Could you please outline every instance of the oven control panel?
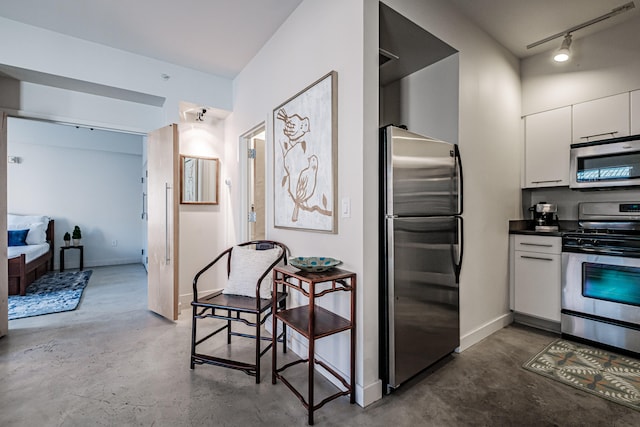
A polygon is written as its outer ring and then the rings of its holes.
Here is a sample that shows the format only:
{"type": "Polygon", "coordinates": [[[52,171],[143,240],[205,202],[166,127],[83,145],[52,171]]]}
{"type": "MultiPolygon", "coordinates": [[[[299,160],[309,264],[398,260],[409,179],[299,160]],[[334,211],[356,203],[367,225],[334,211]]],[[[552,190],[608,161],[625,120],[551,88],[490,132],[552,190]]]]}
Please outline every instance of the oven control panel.
{"type": "Polygon", "coordinates": [[[619,212],[628,213],[640,213],[640,203],[621,203],[619,206],[619,212]]]}

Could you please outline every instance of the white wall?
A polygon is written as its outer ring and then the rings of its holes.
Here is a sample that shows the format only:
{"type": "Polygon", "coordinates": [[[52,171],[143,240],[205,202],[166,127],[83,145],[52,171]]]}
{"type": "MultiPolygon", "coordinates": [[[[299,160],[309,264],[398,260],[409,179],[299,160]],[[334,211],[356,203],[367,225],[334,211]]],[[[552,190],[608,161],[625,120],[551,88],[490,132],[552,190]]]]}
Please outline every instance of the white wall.
{"type": "MultiPolygon", "coordinates": [[[[290,247],[293,255],[327,255],[343,260],[343,268],[358,273],[357,334],[357,398],[360,403],[374,400],[379,397],[381,389],[377,382],[377,314],[370,318],[364,316],[377,312],[377,307],[367,306],[368,296],[374,295],[377,302],[377,270],[371,277],[363,271],[363,195],[365,187],[363,181],[363,1],[321,1],[307,0],[300,5],[234,81],[234,111],[226,121],[227,162],[228,171],[233,183],[240,183],[241,168],[238,149],[240,136],[265,120],[267,124],[267,177],[273,177],[273,130],[272,109],[333,69],[338,73],[338,200],[347,197],[351,199],[351,218],[339,218],[338,234],[330,234],[278,229],[273,228],[273,178],[267,179],[267,237],[284,242],[290,247]],[[376,397],[363,399],[362,389],[373,384],[372,390],[376,397]]],[[[317,342],[317,354],[341,372],[348,374],[348,334],[339,334],[317,342]]],[[[233,193],[231,197],[232,216],[229,222],[229,241],[235,242],[245,226],[239,187],[232,183],[233,193]]],[[[348,295],[341,294],[336,297],[325,296],[321,304],[348,317],[349,304],[348,295]]],[[[304,343],[295,341],[293,346],[300,351],[304,343]]],[[[376,217],[376,212],[369,212],[370,216],[376,217]]]]}
{"type": "MultiPolygon", "coordinates": [[[[180,214],[179,295],[181,310],[187,309],[193,299],[192,282],[196,273],[215,258],[222,251],[227,248],[226,233],[226,213],[229,208],[229,198],[223,180],[225,174],[226,162],[224,158],[224,122],[217,120],[204,123],[179,123],[180,154],[191,156],[211,157],[220,159],[220,173],[218,183],[219,205],[195,205],[181,204],[179,210],[180,214]]],[[[222,288],[224,283],[223,274],[226,268],[226,262],[222,262],[223,269],[216,270],[216,274],[203,276],[199,283],[199,292],[204,292],[222,288]]],[[[182,313],[190,314],[188,310],[182,313]]],[[[181,193],[176,191],[176,195],[181,193]]]]}
{"type": "MultiPolygon", "coordinates": [[[[86,267],[140,262],[141,238],[142,187],[140,182],[142,163],[142,136],[101,131],[29,120],[10,118],[8,125],[8,155],[20,157],[20,162],[8,165],[7,187],[8,191],[8,212],[22,214],[46,214],[55,219],[54,268],[59,268],[58,246],[63,245],[63,233],[72,231],[74,225],[79,225],[82,231],[82,242],[84,246],[84,263],[86,267]],[[115,239],[118,246],[111,246],[115,239]]],[[[78,266],[78,251],[69,251],[65,256],[67,268],[78,266]]]]}
{"type": "MultiPolygon", "coordinates": [[[[432,34],[459,51],[459,143],[464,169],[465,186],[464,190],[465,250],[460,281],[461,349],[465,349],[511,321],[508,300],[508,220],[519,214],[520,210],[520,120],[521,102],[518,60],[462,15],[445,0],[427,0],[420,2],[405,0],[386,0],[386,4],[424,28],[432,34]]],[[[374,177],[368,177],[367,181],[372,181],[374,177]]]]}
{"type": "Polygon", "coordinates": [[[555,63],[552,59],[551,51],[543,53],[524,59],[521,64],[522,94],[522,114],[526,115],[633,90],[640,88],[640,32],[636,18],[583,38],[575,36],[571,47],[573,55],[570,61],[562,64],[555,63]]]}

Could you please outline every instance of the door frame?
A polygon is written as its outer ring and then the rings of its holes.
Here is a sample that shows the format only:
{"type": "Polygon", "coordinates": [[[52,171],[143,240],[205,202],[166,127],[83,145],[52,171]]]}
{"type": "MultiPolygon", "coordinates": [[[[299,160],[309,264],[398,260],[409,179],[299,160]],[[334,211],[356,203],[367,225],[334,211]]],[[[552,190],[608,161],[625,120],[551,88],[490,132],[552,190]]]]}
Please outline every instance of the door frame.
{"type": "MultiPolygon", "coordinates": [[[[267,130],[265,120],[239,136],[239,160],[240,197],[239,224],[244,224],[240,229],[239,241],[247,241],[249,238],[249,229],[248,214],[250,210],[249,203],[250,192],[249,189],[249,165],[248,152],[250,141],[261,133],[265,133],[265,192],[266,194],[267,172],[266,166],[268,163],[267,158],[269,151],[267,148],[268,144],[267,130]]],[[[267,227],[268,207],[270,204],[265,197],[265,234],[267,234],[267,227]]]]}
{"type": "MultiPolygon", "coordinates": [[[[84,123],[60,122],[52,118],[31,116],[30,114],[17,114],[15,110],[0,109],[0,120],[4,125],[0,127],[0,155],[3,151],[5,159],[7,155],[8,145],[8,119],[11,117],[28,120],[41,121],[55,124],[63,126],[73,126],[92,127],[106,131],[113,132],[121,132],[142,135],[147,135],[140,132],[113,128],[104,128],[97,124],[93,126],[89,123],[84,123]],[[3,133],[5,138],[3,139],[3,133]]],[[[8,323],[8,285],[5,281],[0,283],[0,289],[1,295],[5,295],[4,299],[0,296],[0,337],[9,332],[8,323]],[[6,285],[6,291],[2,290],[2,285],[6,285]],[[6,321],[6,331],[3,327],[6,321]]],[[[0,206],[4,206],[4,214],[0,211],[0,216],[4,216],[4,220],[0,220],[0,229],[6,237],[7,226],[6,220],[8,209],[8,199],[7,165],[4,161],[4,175],[2,173],[2,167],[0,167],[0,176],[4,176],[4,184],[0,184],[0,206]]],[[[5,266],[3,274],[2,262],[0,259],[0,272],[6,279],[8,272],[5,266]]],[[[141,163],[141,173],[144,173],[143,166],[141,163]]],[[[142,143],[146,146],[146,138],[142,143]]],[[[6,239],[3,246],[6,248],[6,239]]],[[[4,258],[6,264],[6,251],[4,258]]]]}

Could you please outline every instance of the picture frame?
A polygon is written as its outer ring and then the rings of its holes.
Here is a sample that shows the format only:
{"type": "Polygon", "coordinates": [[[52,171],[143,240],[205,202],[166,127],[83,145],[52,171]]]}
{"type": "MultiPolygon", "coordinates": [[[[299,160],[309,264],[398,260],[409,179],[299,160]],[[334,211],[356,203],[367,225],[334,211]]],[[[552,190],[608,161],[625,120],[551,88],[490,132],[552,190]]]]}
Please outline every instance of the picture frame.
{"type": "Polygon", "coordinates": [[[330,233],[337,233],[337,177],[338,173],[337,154],[337,72],[331,71],[277,107],[273,111],[274,199],[274,227],[282,228],[330,233]]]}

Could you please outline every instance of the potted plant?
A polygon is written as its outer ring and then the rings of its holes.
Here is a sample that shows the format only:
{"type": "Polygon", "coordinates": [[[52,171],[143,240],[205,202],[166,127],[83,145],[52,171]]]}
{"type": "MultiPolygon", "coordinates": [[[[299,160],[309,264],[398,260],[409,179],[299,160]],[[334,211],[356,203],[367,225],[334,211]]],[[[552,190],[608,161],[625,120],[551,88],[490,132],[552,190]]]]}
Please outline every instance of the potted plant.
{"type": "Polygon", "coordinates": [[[77,224],[74,228],[72,233],[73,243],[74,246],[79,246],[80,244],[81,235],[81,231],[78,225],[77,224]]]}
{"type": "Polygon", "coordinates": [[[66,247],[69,247],[70,245],[71,236],[69,232],[66,232],[63,237],[64,242],[66,247]]]}

